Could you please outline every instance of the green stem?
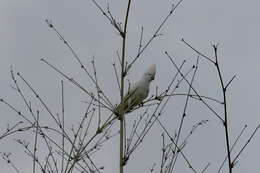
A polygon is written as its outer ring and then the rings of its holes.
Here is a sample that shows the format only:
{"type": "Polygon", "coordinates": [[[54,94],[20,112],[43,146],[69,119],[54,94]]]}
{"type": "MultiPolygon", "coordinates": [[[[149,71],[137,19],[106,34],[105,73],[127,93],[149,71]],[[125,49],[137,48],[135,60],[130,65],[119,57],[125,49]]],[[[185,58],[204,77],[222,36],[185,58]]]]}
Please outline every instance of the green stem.
{"type": "MultiPolygon", "coordinates": [[[[124,79],[126,74],[125,73],[125,58],[126,40],[126,33],[128,20],[129,12],[130,8],[131,0],[129,0],[128,3],[126,14],[125,18],[124,29],[123,33],[121,35],[123,39],[122,42],[122,49],[121,72],[121,90],[120,92],[121,102],[123,101],[124,91],[124,79]]],[[[120,169],[120,173],[123,173],[124,159],[124,120],[124,114],[123,112],[120,116],[120,161],[119,165],[120,169]]]]}

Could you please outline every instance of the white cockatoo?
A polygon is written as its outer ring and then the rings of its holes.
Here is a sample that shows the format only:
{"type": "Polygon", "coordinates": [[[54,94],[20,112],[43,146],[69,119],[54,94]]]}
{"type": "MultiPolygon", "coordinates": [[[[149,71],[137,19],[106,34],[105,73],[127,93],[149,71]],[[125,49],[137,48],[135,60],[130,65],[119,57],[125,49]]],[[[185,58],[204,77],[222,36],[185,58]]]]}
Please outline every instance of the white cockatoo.
{"type": "Polygon", "coordinates": [[[147,69],[140,80],[132,87],[131,86],[129,90],[127,93],[124,97],[122,102],[118,105],[116,109],[116,113],[117,113],[120,115],[130,112],[133,108],[141,104],[144,99],[147,98],[149,92],[150,82],[154,80],[156,72],[156,65],[154,64],[147,69]]]}

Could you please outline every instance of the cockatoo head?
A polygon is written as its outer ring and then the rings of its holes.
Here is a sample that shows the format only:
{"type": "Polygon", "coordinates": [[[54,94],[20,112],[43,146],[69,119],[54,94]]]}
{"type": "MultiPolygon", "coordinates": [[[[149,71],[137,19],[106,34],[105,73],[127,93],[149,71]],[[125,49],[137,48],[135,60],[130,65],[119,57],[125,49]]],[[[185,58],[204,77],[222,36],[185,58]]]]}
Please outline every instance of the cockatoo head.
{"type": "Polygon", "coordinates": [[[146,71],[144,74],[144,78],[148,80],[149,82],[153,80],[154,80],[156,72],[156,65],[154,64],[152,64],[146,71]]]}

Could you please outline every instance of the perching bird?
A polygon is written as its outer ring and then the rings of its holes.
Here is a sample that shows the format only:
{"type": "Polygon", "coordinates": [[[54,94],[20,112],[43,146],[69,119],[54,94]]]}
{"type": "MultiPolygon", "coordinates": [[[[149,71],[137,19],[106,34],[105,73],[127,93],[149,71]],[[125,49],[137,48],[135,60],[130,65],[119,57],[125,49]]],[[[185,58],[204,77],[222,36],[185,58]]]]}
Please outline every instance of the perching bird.
{"type": "Polygon", "coordinates": [[[149,91],[150,82],[154,80],[156,72],[156,65],[154,64],[150,66],[143,75],[141,79],[131,88],[130,86],[130,88],[126,95],[124,97],[122,102],[118,105],[116,109],[116,113],[120,115],[130,112],[135,107],[141,104],[144,99],[147,98],[149,91]]]}

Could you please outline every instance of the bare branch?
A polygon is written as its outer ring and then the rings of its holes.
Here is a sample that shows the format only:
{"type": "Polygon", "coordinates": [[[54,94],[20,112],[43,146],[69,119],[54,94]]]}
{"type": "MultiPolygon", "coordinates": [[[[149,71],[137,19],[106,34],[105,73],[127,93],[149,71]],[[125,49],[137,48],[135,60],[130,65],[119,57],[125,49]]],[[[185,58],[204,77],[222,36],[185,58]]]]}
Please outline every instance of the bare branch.
{"type": "MultiPolygon", "coordinates": [[[[184,79],[195,93],[200,99],[207,108],[212,111],[213,114],[219,119],[223,122],[224,122],[223,118],[221,118],[217,112],[207,104],[197,91],[194,89],[186,78],[184,78],[184,79]]],[[[169,52],[165,52],[165,53],[171,62],[181,75],[183,76],[182,72],[180,70],[176,65],[174,61],[173,61],[171,57],[168,53],[169,52]]]]}
{"type": "Polygon", "coordinates": [[[115,63],[111,64],[113,65],[114,72],[116,77],[116,79],[119,91],[120,93],[121,88],[119,83],[119,79],[117,69],[116,71],[115,63]]]}
{"type": "MultiPolygon", "coordinates": [[[[80,66],[81,70],[82,68],[83,70],[91,80],[95,86],[96,84],[95,79],[93,78],[87,70],[86,68],[80,59],[80,58],[69,43],[68,42],[61,34],[52,23],[50,24],[49,20],[46,19],[46,22],[50,28],[54,30],[55,32],[63,42],[69,49],[73,55],[73,56],[77,61],[80,66]]],[[[101,90],[99,86],[98,87],[100,91],[100,92],[106,101],[108,104],[109,102],[110,107],[113,107],[113,105],[102,90],[101,90]]]]}
{"type": "Polygon", "coordinates": [[[210,165],[210,163],[207,163],[207,164],[203,169],[201,173],[203,173],[207,170],[210,165]]]}
{"type": "Polygon", "coordinates": [[[234,165],[236,161],[241,154],[244,150],[246,147],[250,142],[255,135],[260,126],[260,124],[258,124],[258,125],[255,129],[251,136],[250,136],[248,140],[245,144],[241,149],[237,155],[235,157],[232,162],[232,165],[234,165]]]}
{"type": "Polygon", "coordinates": [[[235,74],[226,85],[224,88],[226,91],[227,88],[236,76],[235,74]]]}
{"type": "MultiPolygon", "coordinates": [[[[230,152],[232,151],[235,146],[242,135],[247,127],[247,125],[245,125],[238,136],[237,137],[235,141],[231,147],[230,152]]],[[[218,168],[218,173],[220,173],[221,169],[223,168],[224,164],[226,161],[228,157],[227,155],[220,166],[219,170],[218,168]]]]}
{"type": "Polygon", "coordinates": [[[214,64],[216,63],[207,56],[200,52],[192,46],[182,38],[181,41],[183,42],[189,47],[201,56],[209,61],[214,64]]]}
{"type": "Polygon", "coordinates": [[[126,73],[127,72],[128,72],[134,63],[139,59],[141,54],[143,53],[153,40],[157,37],[159,32],[166,22],[170,17],[171,16],[173,15],[177,8],[182,2],[184,0],[179,0],[177,4],[174,6],[172,6],[172,7],[168,14],[164,19],[162,22],[155,31],[153,35],[151,37],[138,52],[139,52],[136,57],[132,60],[130,64],[128,65],[126,73]]]}

